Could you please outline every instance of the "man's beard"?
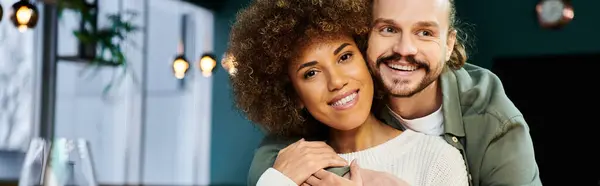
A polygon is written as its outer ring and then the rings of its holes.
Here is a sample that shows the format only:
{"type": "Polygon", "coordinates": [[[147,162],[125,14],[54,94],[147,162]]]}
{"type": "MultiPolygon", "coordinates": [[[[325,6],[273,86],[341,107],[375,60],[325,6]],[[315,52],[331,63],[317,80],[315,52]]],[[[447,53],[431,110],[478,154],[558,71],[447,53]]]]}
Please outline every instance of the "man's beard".
{"type": "Polygon", "coordinates": [[[401,98],[406,98],[411,97],[416,94],[422,91],[434,82],[439,76],[439,74],[433,74],[431,70],[430,66],[427,62],[415,59],[415,56],[404,56],[397,53],[396,53],[378,58],[373,69],[375,75],[377,80],[380,81],[378,85],[383,86],[385,91],[389,96],[401,98]],[[417,67],[417,70],[423,69],[425,72],[425,76],[419,82],[417,87],[411,90],[397,90],[399,89],[403,89],[402,86],[408,86],[409,80],[391,79],[387,79],[381,74],[380,69],[381,65],[386,65],[385,62],[392,61],[398,61],[404,57],[405,61],[417,67]]]}

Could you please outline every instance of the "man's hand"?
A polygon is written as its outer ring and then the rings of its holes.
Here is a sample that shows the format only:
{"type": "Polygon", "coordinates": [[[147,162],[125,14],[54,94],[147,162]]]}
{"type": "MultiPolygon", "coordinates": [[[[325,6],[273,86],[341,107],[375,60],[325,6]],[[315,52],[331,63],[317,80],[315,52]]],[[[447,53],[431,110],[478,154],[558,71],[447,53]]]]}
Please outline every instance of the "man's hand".
{"type": "Polygon", "coordinates": [[[322,169],[318,171],[306,180],[301,186],[363,186],[363,180],[362,180],[360,168],[356,162],[356,160],[353,160],[350,166],[350,179],[345,178],[337,175],[328,171],[322,169]]]}
{"type": "Polygon", "coordinates": [[[330,146],[323,142],[309,142],[302,139],[284,148],[279,152],[274,164],[273,168],[277,170],[292,180],[299,185],[304,182],[314,173],[325,168],[330,167],[343,166],[348,165],[346,161],[335,153],[335,152],[330,146]]]}

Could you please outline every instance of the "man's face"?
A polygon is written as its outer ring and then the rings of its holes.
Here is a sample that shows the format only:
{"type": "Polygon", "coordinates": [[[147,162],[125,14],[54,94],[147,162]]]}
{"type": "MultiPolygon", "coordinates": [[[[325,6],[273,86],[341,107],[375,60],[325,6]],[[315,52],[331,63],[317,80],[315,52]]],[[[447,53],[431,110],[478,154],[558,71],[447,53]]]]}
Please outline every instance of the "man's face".
{"type": "Polygon", "coordinates": [[[380,80],[391,95],[397,97],[410,97],[422,90],[438,79],[443,69],[445,62],[449,60],[455,40],[455,32],[449,32],[449,20],[450,4],[449,0],[374,0],[373,11],[373,26],[369,37],[367,53],[367,58],[370,66],[376,77],[380,80]]]}

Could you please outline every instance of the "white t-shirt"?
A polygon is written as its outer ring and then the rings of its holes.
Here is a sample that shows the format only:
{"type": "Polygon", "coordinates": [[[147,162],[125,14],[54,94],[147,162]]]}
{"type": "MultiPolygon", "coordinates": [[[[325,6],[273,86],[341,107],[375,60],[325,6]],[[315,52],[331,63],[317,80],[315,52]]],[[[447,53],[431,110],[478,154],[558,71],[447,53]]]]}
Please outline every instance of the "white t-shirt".
{"type": "Polygon", "coordinates": [[[444,117],[443,112],[441,107],[434,112],[426,116],[419,118],[409,120],[403,118],[395,112],[388,106],[387,107],[392,114],[406,129],[410,129],[415,131],[429,135],[439,136],[443,134],[444,130],[443,121],[444,123],[444,117]]]}

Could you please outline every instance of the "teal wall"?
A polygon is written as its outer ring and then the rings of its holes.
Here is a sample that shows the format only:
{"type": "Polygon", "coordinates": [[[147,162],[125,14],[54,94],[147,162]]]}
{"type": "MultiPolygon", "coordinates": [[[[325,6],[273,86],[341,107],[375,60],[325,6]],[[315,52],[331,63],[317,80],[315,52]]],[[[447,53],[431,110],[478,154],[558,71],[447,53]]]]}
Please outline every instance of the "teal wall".
{"type": "Polygon", "coordinates": [[[484,1],[472,0],[468,1],[458,0],[457,9],[459,15],[464,20],[475,25],[476,34],[472,35],[477,38],[475,54],[469,62],[480,65],[487,68],[491,67],[492,62],[495,57],[540,55],[551,54],[584,53],[600,53],[600,37],[597,36],[600,29],[600,1],[594,0],[572,1],[575,13],[573,21],[561,30],[552,30],[544,29],[539,26],[535,12],[535,5],[541,0],[488,0],[484,1]]]}
{"type": "MultiPolygon", "coordinates": [[[[213,84],[212,126],[211,151],[211,184],[241,185],[245,185],[250,163],[253,156],[253,150],[256,148],[262,137],[262,133],[241,115],[234,107],[229,84],[228,75],[221,67],[215,74],[213,84]]],[[[215,12],[215,36],[214,45],[215,53],[220,57],[226,49],[229,33],[230,26],[234,19],[237,10],[247,3],[249,0],[228,0],[223,8],[215,12]]]]}

